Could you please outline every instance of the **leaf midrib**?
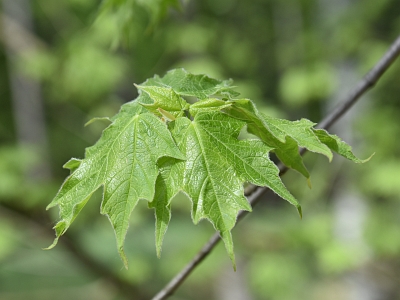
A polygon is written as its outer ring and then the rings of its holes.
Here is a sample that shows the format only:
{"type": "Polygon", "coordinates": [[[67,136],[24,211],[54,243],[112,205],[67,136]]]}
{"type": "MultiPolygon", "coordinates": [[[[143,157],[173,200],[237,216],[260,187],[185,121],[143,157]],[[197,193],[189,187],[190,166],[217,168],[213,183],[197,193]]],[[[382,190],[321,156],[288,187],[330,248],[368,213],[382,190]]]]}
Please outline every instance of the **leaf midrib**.
{"type": "MultiPolygon", "coordinates": [[[[200,134],[198,127],[197,129],[196,123],[192,122],[192,125],[196,134],[196,137],[200,146],[205,163],[207,171],[207,179],[208,177],[212,185],[214,192],[216,191],[215,184],[213,177],[211,176],[212,172],[211,173],[210,168],[207,157],[205,154],[206,152],[201,137],[201,132],[200,134]]],[[[220,204],[218,200],[213,203],[217,203],[220,214],[221,215],[223,214],[223,210],[221,210],[220,204]]],[[[224,230],[226,230],[226,226],[227,228],[224,218],[222,218],[225,227],[224,230]]],[[[218,199],[217,195],[216,198],[218,199]]],[[[204,184],[205,180],[203,183],[204,184]]]]}

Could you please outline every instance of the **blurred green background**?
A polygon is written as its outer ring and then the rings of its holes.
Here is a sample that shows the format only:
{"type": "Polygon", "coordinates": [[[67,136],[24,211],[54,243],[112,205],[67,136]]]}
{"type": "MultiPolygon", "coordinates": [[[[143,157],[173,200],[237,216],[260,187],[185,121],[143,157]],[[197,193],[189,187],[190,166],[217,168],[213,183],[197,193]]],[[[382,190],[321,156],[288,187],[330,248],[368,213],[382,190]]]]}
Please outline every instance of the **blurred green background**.
{"type": "MultiPolygon", "coordinates": [[[[204,221],[196,226],[191,223],[188,200],[179,195],[173,202],[173,217],[164,241],[162,257],[157,260],[154,242],[154,216],[143,200],[132,216],[126,246],[130,269],[125,271],[118,255],[112,229],[106,217],[99,215],[100,191],[94,196],[54,250],[44,251],[55,235],[51,229],[57,219],[57,209],[44,210],[69,172],[60,167],[72,157],[83,158],[84,149],[95,142],[106,125],[99,122],[83,127],[94,116],[113,116],[123,103],[137,96],[134,84],[177,67],[223,79],[233,78],[242,96],[253,99],[266,114],[295,120],[304,117],[317,122],[348,94],[362,76],[376,63],[400,32],[400,6],[398,0],[255,0],[251,1],[225,0],[184,1],[170,0],[1,0],[0,71],[0,299],[149,299],[191,259],[213,232],[212,226],[204,221]]],[[[398,60],[375,87],[330,130],[352,145],[357,156],[365,158],[376,152],[371,162],[357,166],[337,156],[330,165],[326,158],[307,153],[305,159],[312,176],[312,190],[298,173],[290,172],[283,177],[284,181],[303,206],[304,216],[300,221],[294,208],[269,194],[233,231],[238,267],[236,274],[221,244],[170,299],[292,300],[297,299],[389,300],[400,299],[400,121],[400,60],[398,60]]]]}

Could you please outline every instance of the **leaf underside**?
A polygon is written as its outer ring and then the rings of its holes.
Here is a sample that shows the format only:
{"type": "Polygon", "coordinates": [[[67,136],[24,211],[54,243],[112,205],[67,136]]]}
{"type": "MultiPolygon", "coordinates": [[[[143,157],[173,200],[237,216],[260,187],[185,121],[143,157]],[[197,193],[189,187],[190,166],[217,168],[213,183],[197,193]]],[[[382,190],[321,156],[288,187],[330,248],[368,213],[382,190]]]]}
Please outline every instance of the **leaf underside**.
{"type": "Polygon", "coordinates": [[[269,117],[259,112],[249,99],[236,99],[238,93],[234,91],[230,80],[222,81],[210,78],[205,75],[192,75],[181,68],[169,72],[163,77],[156,76],[137,86],[139,93],[138,98],[122,106],[120,112],[108,120],[112,122],[104,131],[98,142],[86,150],[84,159],[72,159],[63,166],[71,170],[71,174],[65,181],[48,208],[58,205],[60,210],[60,221],[55,225],[56,237],[50,248],[55,246],[60,236],[66,231],[95,191],[103,187],[103,198],[100,212],[108,217],[114,229],[119,253],[126,267],[127,263],[123,248],[131,214],[140,199],[148,200],[149,208],[154,209],[156,222],[156,247],[158,257],[161,252],[161,245],[171,217],[171,199],[179,192],[185,193],[192,202],[191,216],[195,224],[202,219],[208,219],[220,234],[230,258],[235,266],[231,231],[241,210],[251,211],[251,207],[244,195],[243,184],[248,183],[267,187],[296,207],[301,216],[301,207],[292,194],[286,189],[279,176],[279,170],[269,157],[269,152],[274,152],[283,163],[306,177],[310,177],[299,152],[299,146],[324,155],[331,161],[333,151],[357,163],[365,162],[354,156],[350,147],[336,136],[331,135],[324,130],[312,128],[315,124],[305,119],[293,122],[269,117]],[[259,139],[238,140],[238,135],[245,126],[249,132],[259,139]],[[186,97],[195,98],[196,102],[189,104],[186,97]]]}

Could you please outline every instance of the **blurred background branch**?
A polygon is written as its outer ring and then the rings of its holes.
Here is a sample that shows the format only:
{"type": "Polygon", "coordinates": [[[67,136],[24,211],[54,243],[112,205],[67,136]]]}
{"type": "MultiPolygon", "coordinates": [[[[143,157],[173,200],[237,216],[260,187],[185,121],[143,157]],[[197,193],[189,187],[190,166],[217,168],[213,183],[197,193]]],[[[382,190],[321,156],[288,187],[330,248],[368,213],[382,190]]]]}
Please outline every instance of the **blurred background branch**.
{"type": "MultiPolygon", "coordinates": [[[[77,240],[77,238],[69,233],[65,233],[64,237],[61,242],[61,244],[68,252],[82,267],[84,269],[98,277],[102,278],[113,285],[120,293],[128,298],[132,295],[135,295],[135,299],[149,299],[149,295],[144,294],[144,292],[127,280],[119,276],[93,257],[86,249],[82,248],[77,240]]],[[[48,225],[52,222],[45,213],[38,214],[32,211],[27,211],[17,206],[8,204],[2,204],[0,210],[1,214],[6,217],[11,217],[15,223],[21,222],[37,228],[41,233],[52,238],[54,237],[54,230],[48,225]]]]}

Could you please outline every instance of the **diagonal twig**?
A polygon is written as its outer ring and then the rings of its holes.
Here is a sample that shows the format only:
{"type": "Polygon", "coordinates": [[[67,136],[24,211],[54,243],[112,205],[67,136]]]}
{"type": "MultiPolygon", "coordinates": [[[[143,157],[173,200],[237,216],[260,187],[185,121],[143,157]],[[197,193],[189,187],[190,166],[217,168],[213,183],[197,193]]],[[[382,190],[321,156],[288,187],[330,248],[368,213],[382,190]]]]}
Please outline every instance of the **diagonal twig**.
{"type": "Polygon", "coordinates": [[[399,35],[395,41],[392,44],[387,51],[374,67],[367,73],[364,77],[356,86],[347,98],[322,120],[317,126],[317,128],[327,129],[332,125],[346,112],[351,108],[364,93],[373,87],[387,70],[393,63],[400,54],[400,36],[399,35]]]}
{"type": "MultiPolygon", "coordinates": [[[[376,84],[381,77],[393,63],[400,54],[400,37],[399,35],[385,54],[378,62],[363,78],[356,86],[346,99],[345,99],[317,125],[317,128],[327,129],[345,114],[357,101],[362,95],[376,84]]],[[[186,279],[191,273],[211,252],[220,240],[219,234],[215,233],[191,261],[156,295],[151,300],[162,300],[167,298],[173,294],[176,290],[186,279]]],[[[260,196],[270,189],[263,187],[258,187],[252,194],[247,197],[253,208],[261,198],[260,196]]],[[[283,175],[289,169],[285,166],[279,163],[280,175],[283,175]]],[[[238,215],[237,222],[239,222],[249,212],[241,211],[238,215]]],[[[305,153],[305,149],[302,149],[301,153],[305,153]]]]}

